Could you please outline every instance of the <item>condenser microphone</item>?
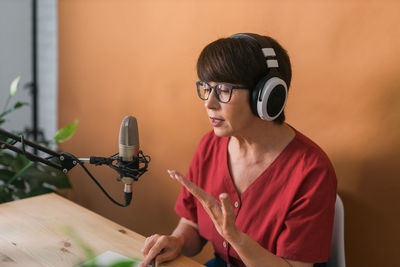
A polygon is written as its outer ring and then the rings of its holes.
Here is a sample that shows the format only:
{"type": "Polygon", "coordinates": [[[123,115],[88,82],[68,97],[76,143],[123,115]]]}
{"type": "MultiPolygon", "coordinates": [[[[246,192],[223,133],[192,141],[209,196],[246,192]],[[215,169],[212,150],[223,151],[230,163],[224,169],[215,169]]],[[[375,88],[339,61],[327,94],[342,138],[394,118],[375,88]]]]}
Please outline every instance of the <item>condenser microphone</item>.
{"type": "Polygon", "coordinates": [[[120,129],[119,138],[119,155],[120,159],[124,162],[132,162],[138,156],[139,148],[139,141],[137,121],[135,117],[131,116],[126,116],[122,121],[120,129]]]}
{"type": "MultiPolygon", "coordinates": [[[[135,117],[131,116],[126,116],[122,121],[120,129],[119,140],[119,151],[120,165],[128,164],[135,169],[139,168],[138,154],[139,152],[139,141],[137,121],[135,117]]],[[[132,198],[132,187],[133,179],[130,177],[122,177],[121,179],[124,184],[124,189],[125,201],[128,206],[132,198]]]]}

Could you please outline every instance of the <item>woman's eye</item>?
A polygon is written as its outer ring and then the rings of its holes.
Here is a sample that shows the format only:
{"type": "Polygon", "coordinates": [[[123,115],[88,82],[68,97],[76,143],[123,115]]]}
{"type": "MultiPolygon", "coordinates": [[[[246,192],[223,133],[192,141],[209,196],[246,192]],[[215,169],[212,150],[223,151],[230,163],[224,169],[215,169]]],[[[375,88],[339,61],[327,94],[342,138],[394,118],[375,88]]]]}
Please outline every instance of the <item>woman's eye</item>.
{"type": "Polygon", "coordinates": [[[230,90],[227,88],[218,88],[217,93],[220,94],[229,94],[230,90]]]}

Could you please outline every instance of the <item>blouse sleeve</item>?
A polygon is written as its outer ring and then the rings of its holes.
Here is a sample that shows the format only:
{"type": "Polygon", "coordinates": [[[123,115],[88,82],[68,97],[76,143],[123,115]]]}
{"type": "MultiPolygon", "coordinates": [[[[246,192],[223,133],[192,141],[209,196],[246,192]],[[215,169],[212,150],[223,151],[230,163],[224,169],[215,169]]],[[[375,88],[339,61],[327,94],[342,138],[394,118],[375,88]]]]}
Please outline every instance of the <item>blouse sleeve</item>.
{"type": "MultiPolygon", "coordinates": [[[[197,224],[198,220],[197,219],[197,210],[196,201],[192,194],[183,186],[181,186],[181,190],[174,207],[175,212],[181,217],[185,218],[197,224]]],[[[198,156],[199,158],[199,153],[198,149],[190,164],[188,172],[186,176],[190,181],[195,182],[197,178],[199,163],[198,156]]]]}

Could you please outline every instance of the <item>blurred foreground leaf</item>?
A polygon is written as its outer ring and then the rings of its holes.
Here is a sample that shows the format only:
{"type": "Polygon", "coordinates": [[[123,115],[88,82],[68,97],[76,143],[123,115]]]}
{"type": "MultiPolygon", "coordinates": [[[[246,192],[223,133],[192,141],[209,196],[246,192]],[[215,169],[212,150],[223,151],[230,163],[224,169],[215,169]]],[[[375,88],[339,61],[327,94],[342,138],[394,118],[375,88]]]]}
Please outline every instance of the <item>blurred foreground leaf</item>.
{"type": "Polygon", "coordinates": [[[77,118],[73,123],[68,125],[64,127],[59,130],[58,131],[54,137],[54,141],[57,143],[61,143],[66,141],[71,138],[74,134],[75,133],[78,122],[77,118]]]}

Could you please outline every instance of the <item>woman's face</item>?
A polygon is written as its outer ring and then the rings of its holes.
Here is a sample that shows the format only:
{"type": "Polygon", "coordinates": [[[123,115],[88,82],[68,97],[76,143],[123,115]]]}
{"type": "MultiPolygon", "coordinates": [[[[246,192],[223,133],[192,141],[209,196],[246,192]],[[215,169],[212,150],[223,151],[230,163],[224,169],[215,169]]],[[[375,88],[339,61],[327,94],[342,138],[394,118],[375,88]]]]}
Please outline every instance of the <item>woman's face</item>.
{"type": "MultiPolygon", "coordinates": [[[[227,103],[220,103],[216,98],[213,91],[209,96],[208,100],[205,100],[205,105],[206,109],[210,122],[214,129],[215,134],[220,137],[232,136],[239,135],[244,132],[253,121],[257,119],[253,114],[250,108],[249,101],[249,90],[233,90],[231,100],[227,103]]],[[[210,82],[211,87],[217,84],[214,82],[210,82]]]]}

